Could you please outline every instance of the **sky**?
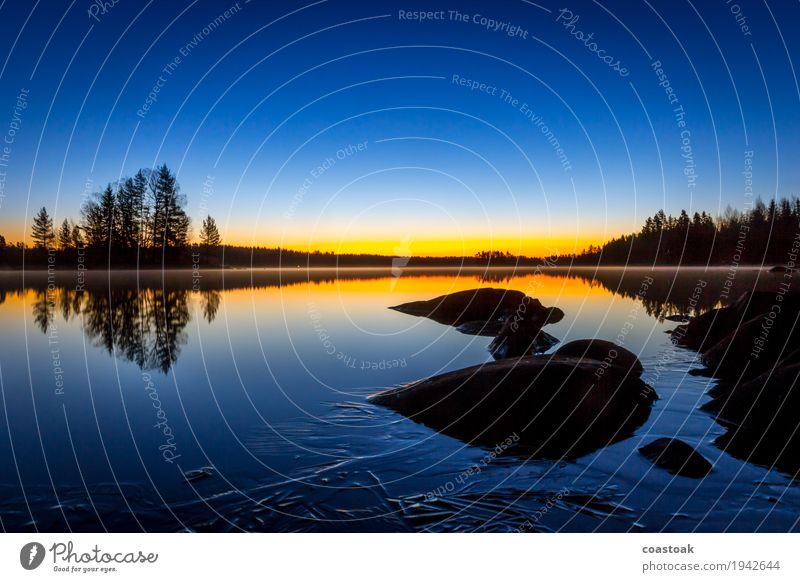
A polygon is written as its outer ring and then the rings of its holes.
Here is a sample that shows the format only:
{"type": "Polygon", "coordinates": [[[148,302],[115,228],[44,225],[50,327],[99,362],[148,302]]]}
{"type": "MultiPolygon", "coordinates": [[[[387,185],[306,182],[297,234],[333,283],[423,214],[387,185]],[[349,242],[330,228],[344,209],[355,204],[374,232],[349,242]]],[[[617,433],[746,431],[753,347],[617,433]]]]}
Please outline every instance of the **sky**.
{"type": "Polygon", "coordinates": [[[375,252],[392,255],[469,255],[484,249],[531,255],[566,254],[640,227],[646,217],[663,208],[668,213],[746,209],[753,199],[800,195],[800,92],[795,69],[800,41],[791,30],[800,10],[796,3],[747,1],[537,2],[518,0],[471,2],[239,1],[103,2],[37,1],[0,3],[0,233],[9,241],[28,240],[33,213],[44,205],[57,221],[79,218],[80,204],[107,185],[144,168],[165,163],[176,172],[195,231],[206,214],[216,217],[225,243],[340,252],[375,252]]]}

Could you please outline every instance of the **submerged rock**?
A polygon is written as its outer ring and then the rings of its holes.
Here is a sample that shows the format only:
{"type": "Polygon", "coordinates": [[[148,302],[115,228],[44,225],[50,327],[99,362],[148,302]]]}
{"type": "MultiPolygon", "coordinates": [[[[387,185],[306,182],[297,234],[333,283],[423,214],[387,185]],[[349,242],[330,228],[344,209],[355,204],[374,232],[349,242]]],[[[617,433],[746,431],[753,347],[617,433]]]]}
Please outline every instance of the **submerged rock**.
{"type": "MultiPolygon", "coordinates": [[[[456,330],[467,335],[474,335],[490,337],[495,337],[499,333],[505,323],[500,321],[498,322],[467,322],[456,327],[456,330]]],[[[552,335],[542,330],[535,336],[530,353],[534,354],[543,353],[549,350],[561,341],[552,335]]]]}
{"type": "Polygon", "coordinates": [[[641,448],[638,451],[655,465],[665,469],[673,474],[691,478],[703,478],[712,470],[712,464],[688,444],[676,438],[660,438],[641,448]]]}
{"type": "Polygon", "coordinates": [[[493,447],[510,436],[518,435],[520,445],[532,456],[543,458],[575,458],[627,437],[647,419],[656,396],[652,388],[620,366],[608,365],[602,374],[597,373],[603,366],[602,362],[586,358],[552,355],[508,359],[463,369],[380,392],[369,397],[370,402],[387,407],[433,429],[471,444],[493,447]]]}
{"type": "Polygon", "coordinates": [[[213,476],[215,472],[214,468],[209,466],[205,466],[198,469],[187,470],[184,474],[185,479],[189,482],[193,482],[197,481],[213,476]]]}
{"type": "Polygon", "coordinates": [[[430,300],[410,302],[388,308],[406,314],[429,318],[439,323],[455,326],[467,323],[473,325],[477,322],[489,323],[494,322],[502,322],[517,309],[526,296],[521,291],[493,288],[481,288],[462,291],[440,296],[430,300]]]}
{"type": "Polygon", "coordinates": [[[481,288],[453,293],[425,301],[417,301],[389,307],[394,310],[411,315],[426,317],[443,324],[454,326],[460,332],[465,334],[495,337],[489,348],[495,359],[514,357],[547,351],[559,341],[555,337],[540,331],[543,325],[560,321],[565,314],[556,307],[545,308],[539,300],[527,296],[519,291],[489,288],[481,288]]]}
{"type": "Polygon", "coordinates": [[[503,326],[489,346],[489,350],[496,359],[515,357],[530,354],[534,349],[542,327],[547,324],[556,323],[562,320],[564,316],[563,311],[555,307],[544,307],[539,300],[525,296],[515,312],[507,318],[503,326]]]}

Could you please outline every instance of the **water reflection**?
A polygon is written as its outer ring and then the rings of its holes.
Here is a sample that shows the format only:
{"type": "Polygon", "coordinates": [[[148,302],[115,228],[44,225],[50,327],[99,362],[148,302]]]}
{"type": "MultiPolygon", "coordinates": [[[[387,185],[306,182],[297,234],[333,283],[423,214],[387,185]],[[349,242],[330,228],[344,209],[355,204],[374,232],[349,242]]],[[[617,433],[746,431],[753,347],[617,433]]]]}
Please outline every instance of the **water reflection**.
{"type": "MultiPolygon", "coordinates": [[[[20,274],[7,274],[0,279],[0,303],[4,302],[8,293],[21,293],[25,287],[36,293],[31,307],[34,324],[45,335],[53,324],[57,312],[65,321],[80,316],[86,336],[96,345],[145,369],[167,371],[177,360],[186,341],[185,327],[191,319],[189,299],[192,293],[198,295],[201,316],[208,323],[213,322],[220,307],[222,289],[282,287],[350,281],[374,282],[394,275],[383,269],[355,269],[341,270],[320,269],[314,270],[210,271],[202,276],[203,289],[198,289],[189,272],[139,272],[93,273],[94,281],[75,286],[73,273],[61,273],[55,286],[43,272],[20,274]]],[[[577,287],[587,293],[595,286],[615,295],[640,301],[649,315],[660,320],[675,314],[699,314],[736,297],[742,291],[771,285],[771,275],[755,269],[738,273],[733,285],[727,293],[723,293],[728,272],[722,269],[588,269],[550,268],[539,270],[529,269],[497,268],[489,271],[482,269],[462,269],[455,271],[424,269],[407,269],[400,278],[411,283],[414,290],[430,289],[433,294],[447,292],[446,288],[434,289],[436,278],[457,276],[461,287],[488,286],[513,287],[526,276],[534,275],[539,279],[532,295],[547,295],[549,282],[555,295],[564,293],[564,280],[586,283],[577,287]],[[640,293],[643,276],[653,278],[646,295],[640,293]],[[700,298],[691,298],[699,280],[705,282],[700,298]]],[[[386,288],[386,306],[393,304],[386,288]]]]}
{"type": "Polygon", "coordinates": [[[648,315],[661,321],[672,315],[697,315],[733,301],[744,292],[769,288],[775,285],[775,275],[756,268],[742,268],[735,270],[719,268],[661,268],[651,269],[636,267],[627,269],[613,268],[553,270],[562,276],[583,280],[592,286],[597,286],[621,297],[641,301],[648,315]],[[645,277],[652,279],[648,284],[646,294],[641,294],[642,282],[645,277]],[[694,292],[698,287],[703,291],[699,296],[694,292]]]}
{"type": "Polygon", "coordinates": [[[207,323],[213,322],[219,309],[221,301],[221,292],[214,290],[201,291],[201,307],[203,316],[207,323]]]}
{"type": "MultiPolygon", "coordinates": [[[[569,491],[533,529],[579,531],[678,530],[763,529],[794,530],[800,490],[777,470],[796,473],[796,441],[771,439],[768,447],[756,433],[723,436],[730,428],[700,409],[712,380],[685,374],[694,364],[694,353],[673,347],[665,333],[674,323],[657,323],[642,314],[628,340],[662,399],[621,433],[565,462],[501,455],[459,485],[458,478],[484,458],[488,450],[470,446],[365,401],[376,390],[489,361],[488,338],[464,335],[432,321],[415,320],[386,307],[480,286],[513,288],[562,308],[567,316],[552,332],[565,342],[593,336],[614,338],[635,302],[659,318],[693,308],[687,301],[699,278],[709,281],[694,309],[700,311],[720,301],[726,271],[682,270],[547,270],[538,275],[502,270],[478,282],[478,271],[406,270],[397,278],[389,270],[203,272],[199,290],[194,288],[191,273],[117,273],[111,281],[101,275],[78,290],[73,273],[65,273],[49,292],[46,273],[0,273],[0,321],[3,327],[2,373],[8,411],[0,420],[0,456],[10,468],[12,449],[23,466],[21,483],[11,469],[0,482],[0,509],[6,529],[147,531],[249,529],[265,531],[444,530],[515,530],[566,486],[569,491]],[[650,465],[636,450],[657,436],[680,436],[714,462],[714,471],[700,483],[688,483],[650,465]],[[181,470],[163,461],[152,402],[138,368],[167,372],[150,374],[181,451],[181,470]],[[309,304],[315,305],[337,350],[358,362],[353,368],[326,352],[309,315],[309,304]],[[68,389],[55,395],[49,340],[54,333],[60,341],[68,389]],[[188,485],[182,471],[213,465],[216,475],[188,485]],[[407,367],[386,369],[362,365],[402,356],[407,367]],[[460,488],[432,501],[429,494],[452,482],[460,488]],[[654,278],[647,297],[636,296],[645,275],[654,278]],[[45,428],[42,439],[30,438],[35,419],[45,428]],[[115,370],[107,354],[133,362],[115,370]],[[83,353],[82,338],[99,347],[83,353]],[[120,391],[94,388],[119,383],[120,391]],[[164,494],[168,507],[156,502],[164,494]]],[[[768,273],[741,270],[731,295],[775,281],[768,273]]]]}
{"type": "MultiPolygon", "coordinates": [[[[185,329],[191,318],[189,306],[190,290],[180,289],[114,287],[104,292],[68,289],[34,290],[35,296],[32,307],[34,324],[41,332],[47,334],[54,324],[54,315],[57,310],[65,322],[80,317],[84,334],[94,346],[104,348],[109,354],[134,363],[143,370],[159,370],[166,373],[179,357],[181,348],[187,341],[185,329]]],[[[203,317],[209,322],[213,321],[220,304],[220,295],[218,291],[203,291],[201,299],[203,317]]]]}

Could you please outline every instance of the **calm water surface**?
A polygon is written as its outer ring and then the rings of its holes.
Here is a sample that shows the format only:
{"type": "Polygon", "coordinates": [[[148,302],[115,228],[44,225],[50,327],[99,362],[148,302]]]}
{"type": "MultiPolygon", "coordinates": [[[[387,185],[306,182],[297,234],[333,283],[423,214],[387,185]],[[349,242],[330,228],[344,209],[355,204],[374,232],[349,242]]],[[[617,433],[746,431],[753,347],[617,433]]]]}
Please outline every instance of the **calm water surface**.
{"type": "MultiPolygon", "coordinates": [[[[546,274],[493,272],[489,277],[458,271],[410,271],[396,277],[386,272],[216,272],[193,282],[189,273],[97,275],[79,292],[72,273],[60,273],[48,292],[47,274],[0,273],[0,520],[4,530],[77,531],[420,531],[786,531],[798,529],[799,488],[787,472],[752,462],[740,450],[733,456],[714,443],[727,430],[699,409],[715,381],[687,373],[700,367],[693,352],[673,347],[666,332],[677,325],[663,317],[717,306],[726,270],[600,270],[548,270],[546,274]],[[487,361],[489,338],[464,335],[449,327],[389,310],[388,306],[481,286],[516,288],[564,310],[566,318],[546,330],[563,342],[583,338],[615,339],[630,321],[624,345],[641,356],[647,380],[660,396],[646,422],[630,438],[577,459],[552,461],[507,454],[496,457],[366,402],[366,396],[379,389],[487,361]],[[714,471],[703,481],[674,477],[639,456],[636,448],[661,436],[680,436],[714,463],[714,471]]],[[[739,270],[733,293],[774,283],[767,272],[739,270]]]]}

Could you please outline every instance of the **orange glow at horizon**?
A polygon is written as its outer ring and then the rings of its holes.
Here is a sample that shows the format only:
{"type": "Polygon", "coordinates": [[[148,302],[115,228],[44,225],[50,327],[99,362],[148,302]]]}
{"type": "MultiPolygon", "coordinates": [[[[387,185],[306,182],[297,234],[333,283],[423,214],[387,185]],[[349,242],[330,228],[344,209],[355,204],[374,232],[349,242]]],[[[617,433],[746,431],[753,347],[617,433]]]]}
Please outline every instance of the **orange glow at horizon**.
{"type": "Polygon", "coordinates": [[[252,246],[275,247],[303,252],[331,252],[335,254],[374,254],[388,256],[432,257],[461,256],[470,257],[481,251],[495,251],[508,252],[514,255],[533,256],[566,255],[580,252],[591,245],[601,244],[606,238],[597,236],[580,238],[564,236],[530,239],[522,239],[510,237],[455,239],[420,238],[410,237],[406,240],[391,239],[379,240],[331,240],[327,239],[303,240],[298,238],[286,239],[277,243],[273,241],[257,241],[247,237],[228,236],[223,239],[226,244],[234,246],[252,246]]]}
{"type": "MultiPolygon", "coordinates": [[[[619,234],[587,232],[580,235],[570,234],[524,238],[507,234],[493,237],[477,236],[460,238],[456,237],[438,237],[427,235],[410,235],[402,238],[392,234],[384,234],[384,238],[355,237],[346,239],[337,238],[330,230],[323,235],[311,238],[303,235],[295,235],[284,237],[263,237],[241,230],[222,232],[223,244],[231,246],[280,248],[304,252],[331,252],[337,254],[375,254],[387,256],[435,257],[454,256],[471,257],[481,251],[498,251],[530,257],[579,253],[591,245],[599,245],[619,234]]],[[[22,239],[21,227],[4,232],[8,245],[22,239]]],[[[25,240],[28,245],[33,244],[28,235],[25,240]]],[[[192,242],[198,242],[195,235],[192,242]]]]}

